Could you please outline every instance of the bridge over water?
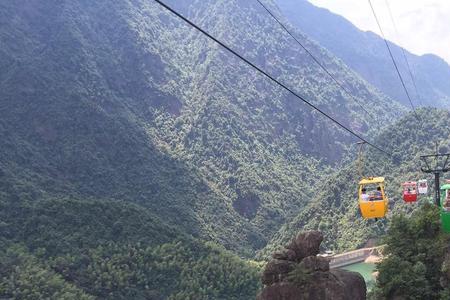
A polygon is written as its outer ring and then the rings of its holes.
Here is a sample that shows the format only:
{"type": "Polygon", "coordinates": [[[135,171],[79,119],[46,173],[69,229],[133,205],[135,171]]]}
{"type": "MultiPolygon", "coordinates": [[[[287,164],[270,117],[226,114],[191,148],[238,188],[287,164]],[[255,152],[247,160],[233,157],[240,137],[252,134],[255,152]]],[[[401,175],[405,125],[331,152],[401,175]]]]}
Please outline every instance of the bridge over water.
{"type": "Polygon", "coordinates": [[[364,248],[331,256],[330,261],[330,268],[337,268],[346,266],[352,264],[365,261],[368,257],[373,255],[376,256],[382,256],[381,251],[384,246],[377,246],[379,247],[364,248]]]}

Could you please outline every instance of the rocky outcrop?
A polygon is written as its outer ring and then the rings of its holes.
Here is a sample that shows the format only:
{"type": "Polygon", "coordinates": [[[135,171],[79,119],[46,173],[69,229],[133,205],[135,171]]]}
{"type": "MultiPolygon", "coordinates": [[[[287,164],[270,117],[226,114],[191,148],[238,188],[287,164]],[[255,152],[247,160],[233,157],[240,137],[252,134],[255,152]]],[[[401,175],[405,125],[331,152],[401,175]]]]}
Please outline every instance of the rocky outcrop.
{"type": "Polygon", "coordinates": [[[295,263],[287,260],[282,260],[274,259],[267,264],[262,276],[261,280],[264,285],[270,285],[279,282],[283,281],[287,276],[290,273],[295,269],[296,265],[295,263]]]}
{"type": "Polygon", "coordinates": [[[314,256],[320,253],[320,245],[323,240],[323,236],[321,232],[317,231],[308,231],[306,232],[302,232],[297,235],[286,247],[286,249],[289,249],[295,252],[295,260],[298,262],[305,258],[309,256],[314,256]]]}
{"type": "Polygon", "coordinates": [[[272,255],[273,259],[267,265],[262,275],[262,282],[265,286],[261,293],[257,296],[257,300],[305,300],[309,299],[318,300],[345,300],[347,299],[358,300],[366,299],[366,287],[364,279],[360,274],[337,269],[330,270],[328,259],[317,255],[320,249],[320,245],[323,239],[323,235],[317,231],[300,232],[284,249],[276,252],[272,255]]]}

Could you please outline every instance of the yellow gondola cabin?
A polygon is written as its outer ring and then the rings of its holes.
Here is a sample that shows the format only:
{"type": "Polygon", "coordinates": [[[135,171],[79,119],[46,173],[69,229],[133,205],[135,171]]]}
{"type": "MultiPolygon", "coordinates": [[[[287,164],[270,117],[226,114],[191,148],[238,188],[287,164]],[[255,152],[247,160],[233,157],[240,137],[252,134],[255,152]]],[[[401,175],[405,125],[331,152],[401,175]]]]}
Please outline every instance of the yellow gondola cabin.
{"type": "Polygon", "coordinates": [[[387,197],[385,193],[384,185],[385,177],[370,177],[362,179],[359,183],[359,205],[361,213],[364,219],[378,218],[382,218],[386,215],[388,208],[388,201],[387,197]]]}

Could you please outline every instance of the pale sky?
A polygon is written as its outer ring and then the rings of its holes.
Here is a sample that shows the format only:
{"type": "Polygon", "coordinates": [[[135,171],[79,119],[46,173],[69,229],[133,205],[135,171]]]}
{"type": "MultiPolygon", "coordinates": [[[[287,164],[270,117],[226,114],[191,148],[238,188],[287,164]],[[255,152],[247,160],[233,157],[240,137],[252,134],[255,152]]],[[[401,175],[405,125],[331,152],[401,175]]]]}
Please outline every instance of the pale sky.
{"type": "MultiPolygon", "coordinates": [[[[372,0],[372,2],[386,37],[393,42],[402,46],[409,51],[419,55],[427,53],[432,53],[444,58],[450,65],[450,0],[376,0],[372,0]],[[391,9],[398,31],[398,37],[397,37],[389,15],[389,12],[386,5],[387,1],[391,9]]],[[[369,30],[379,34],[379,30],[377,26],[369,6],[368,0],[307,0],[317,6],[326,8],[335,13],[341,15],[358,27],[363,30],[369,30]]]]}

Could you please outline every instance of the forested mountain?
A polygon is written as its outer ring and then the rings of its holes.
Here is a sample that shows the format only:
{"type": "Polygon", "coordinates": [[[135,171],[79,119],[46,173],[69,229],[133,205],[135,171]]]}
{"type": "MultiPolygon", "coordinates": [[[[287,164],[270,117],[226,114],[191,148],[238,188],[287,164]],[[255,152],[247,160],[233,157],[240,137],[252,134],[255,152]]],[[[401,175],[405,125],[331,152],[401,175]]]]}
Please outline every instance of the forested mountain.
{"type": "MultiPolygon", "coordinates": [[[[381,220],[366,233],[363,221],[356,220],[353,156],[347,156],[356,140],[325,118],[152,1],[144,0],[116,1],[16,1],[0,1],[0,298],[54,297],[64,299],[253,299],[258,287],[258,264],[247,262],[271,240],[270,248],[280,243],[297,229],[318,227],[324,230],[330,247],[352,248],[385,224],[381,220]],[[353,224],[334,225],[354,220],[359,231],[349,231],[353,224]]],[[[380,133],[376,130],[399,119],[407,111],[405,107],[376,89],[330,52],[298,31],[294,31],[334,75],[353,93],[360,103],[343,93],[256,1],[198,0],[166,1],[170,5],[352,130],[394,151],[400,159],[418,153],[419,146],[408,148],[398,136],[415,124],[410,115],[380,133]]],[[[441,134],[447,120],[444,112],[423,110],[426,127],[411,134],[411,139],[422,139],[429,134],[441,134]]],[[[380,173],[403,165],[389,165],[380,154],[371,152],[370,165],[382,160],[380,173]]],[[[277,16],[281,13],[274,2],[266,1],[277,16]]]]}
{"type": "MultiPolygon", "coordinates": [[[[339,160],[343,150],[353,139],[280,89],[151,1],[135,1],[115,3],[104,1],[79,1],[33,1],[20,4],[14,1],[1,2],[1,113],[1,161],[3,193],[8,202],[35,201],[51,197],[92,198],[108,201],[112,199],[137,203],[147,208],[170,224],[179,226],[190,234],[219,242],[242,253],[263,247],[267,239],[289,215],[301,208],[311,195],[311,189],[319,175],[318,166],[339,160]]],[[[172,1],[171,4],[219,38],[356,131],[363,133],[367,130],[370,120],[356,103],[345,96],[269,17],[257,3],[218,1],[172,1]]],[[[351,85],[352,91],[364,101],[382,105],[367,105],[366,109],[387,122],[402,112],[402,108],[378,92],[318,45],[308,42],[334,74],[351,85]]]]}
{"type": "MultiPolygon", "coordinates": [[[[358,172],[358,164],[356,151],[348,159],[338,171],[323,179],[314,198],[303,211],[277,233],[272,241],[261,254],[263,256],[288,241],[291,236],[300,229],[319,229],[325,233],[324,245],[328,248],[340,251],[363,246],[365,242],[372,238],[380,236],[385,233],[386,226],[392,217],[401,213],[408,214],[417,209],[421,204],[405,204],[401,196],[401,183],[425,178],[429,180],[431,190],[435,189],[431,178],[420,172],[421,163],[420,156],[435,153],[436,142],[441,153],[448,153],[450,144],[450,113],[445,110],[428,108],[417,110],[421,122],[417,121],[415,114],[410,113],[380,132],[375,139],[375,143],[392,153],[392,158],[370,147],[365,151],[364,176],[385,176],[386,180],[387,195],[390,201],[388,214],[386,219],[376,221],[362,219],[359,211],[357,199],[357,183],[360,179],[358,172]]],[[[421,202],[429,202],[432,198],[421,196],[421,202]]]]}
{"type": "Polygon", "coordinates": [[[163,221],[144,208],[133,204],[127,204],[122,201],[56,199],[37,200],[32,203],[17,200],[12,204],[2,198],[0,205],[0,298],[5,299],[165,299],[253,299],[258,289],[258,267],[244,261],[215,245],[194,240],[173,227],[165,225],[163,221]]]}
{"type": "MultiPolygon", "coordinates": [[[[288,20],[310,38],[316,41],[338,57],[362,77],[387,95],[405,104],[409,103],[393,65],[385,44],[380,36],[370,31],[366,32],[360,30],[346,19],[325,9],[314,6],[306,0],[275,0],[288,20]]],[[[417,106],[430,106],[448,108],[450,101],[450,67],[442,58],[429,54],[418,56],[404,50],[416,80],[419,97],[418,99],[400,47],[394,43],[389,42],[391,48],[412,99],[417,106]]],[[[371,9],[367,3],[367,10],[371,9]]]]}

